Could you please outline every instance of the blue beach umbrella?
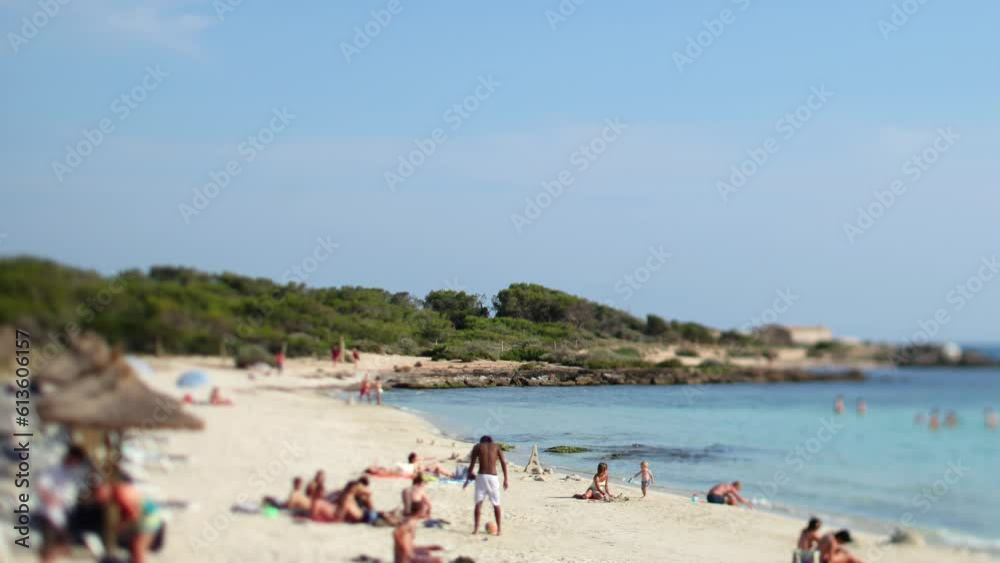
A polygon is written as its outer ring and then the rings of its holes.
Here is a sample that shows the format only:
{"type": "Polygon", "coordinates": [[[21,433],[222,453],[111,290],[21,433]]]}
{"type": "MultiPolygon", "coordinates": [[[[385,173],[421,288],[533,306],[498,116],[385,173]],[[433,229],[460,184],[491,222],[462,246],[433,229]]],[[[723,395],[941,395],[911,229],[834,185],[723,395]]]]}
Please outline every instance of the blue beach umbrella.
{"type": "Polygon", "coordinates": [[[209,384],[209,377],[204,372],[195,370],[185,373],[179,377],[176,384],[178,387],[191,388],[200,387],[209,384]]]}

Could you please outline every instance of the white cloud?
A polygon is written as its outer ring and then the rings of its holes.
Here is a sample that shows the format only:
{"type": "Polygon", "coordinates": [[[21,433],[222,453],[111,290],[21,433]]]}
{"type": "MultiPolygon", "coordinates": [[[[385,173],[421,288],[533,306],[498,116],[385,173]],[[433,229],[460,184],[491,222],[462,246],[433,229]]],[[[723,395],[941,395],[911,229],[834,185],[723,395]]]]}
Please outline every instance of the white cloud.
{"type": "Polygon", "coordinates": [[[200,51],[199,40],[201,33],[213,25],[217,20],[212,14],[210,4],[206,2],[170,2],[163,0],[145,0],[134,2],[123,2],[107,0],[88,3],[86,10],[92,22],[98,29],[122,35],[128,39],[142,41],[158,45],[187,55],[198,56],[200,51]]]}

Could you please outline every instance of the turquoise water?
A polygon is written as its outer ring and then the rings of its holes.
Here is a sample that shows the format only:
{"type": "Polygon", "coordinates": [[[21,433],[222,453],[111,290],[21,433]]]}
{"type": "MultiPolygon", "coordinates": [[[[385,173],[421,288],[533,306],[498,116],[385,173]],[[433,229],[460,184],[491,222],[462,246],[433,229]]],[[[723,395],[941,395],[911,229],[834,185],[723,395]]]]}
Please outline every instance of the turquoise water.
{"type": "Polygon", "coordinates": [[[534,443],[541,449],[561,444],[587,446],[594,451],[575,455],[543,454],[542,462],[590,474],[599,461],[607,461],[616,480],[635,474],[641,459],[649,460],[659,485],[688,494],[698,492],[702,497],[710,486],[720,481],[743,480],[746,496],[774,510],[802,516],[817,514],[833,525],[839,523],[880,531],[903,522],[926,533],[934,541],[1000,550],[1000,431],[989,432],[984,425],[984,406],[1000,410],[1000,370],[923,370],[874,371],[871,381],[860,383],[828,383],[686,387],[621,386],[568,388],[510,388],[421,391],[394,390],[386,397],[390,403],[423,413],[445,431],[468,440],[485,433],[517,446],[515,459],[524,459],[534,443]],[[958,428],[934,431],[915,423],[915,415],[936,408],[958,414],[958,428]],[[848,407],[845,415],[835,416],[831,405],[838,394],[844,395],[848,407]],[[856,397],[865,397],[868,415],[859,417],[854,410],[856,397]]]}

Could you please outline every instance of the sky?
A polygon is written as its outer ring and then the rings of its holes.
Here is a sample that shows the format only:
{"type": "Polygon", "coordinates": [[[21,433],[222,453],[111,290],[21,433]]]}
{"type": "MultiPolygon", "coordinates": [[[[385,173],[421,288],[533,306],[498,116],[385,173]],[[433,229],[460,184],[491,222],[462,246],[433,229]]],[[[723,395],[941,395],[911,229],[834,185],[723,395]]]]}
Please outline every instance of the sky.
{"type": "Polygon", "coordinates": [[[903,341],[922,331],[936,340],[1000,342],[1000,298],[997,160],[1000,4],[984,0],[846,0],[835,2],[547,0],[461,3],[408,0],[279,3],[244,0],[0,0],[0,74],[3,78],[0,151],[0,256],[37,255],[110,274],[128,268],[170,264],[328,286],[357,285],[423,294],[446,287],[490,295],[514,282],[537,282],[642,315],[651,313],[730,329],[758,323],[827,324],[837,335],[903,341]]]}

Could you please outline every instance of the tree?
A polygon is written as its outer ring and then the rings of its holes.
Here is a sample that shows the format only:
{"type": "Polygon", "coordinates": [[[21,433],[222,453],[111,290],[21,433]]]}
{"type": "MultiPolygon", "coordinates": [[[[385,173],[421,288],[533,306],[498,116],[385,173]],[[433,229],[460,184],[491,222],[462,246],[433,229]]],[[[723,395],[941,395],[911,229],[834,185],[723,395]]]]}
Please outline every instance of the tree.
{"type": "Polygon", "coordinates": [[[439,313],[450,321],[457,330],[467,327],[467,317],[488,317],[488,309],[484,304],[485,298],[480,295],[468,294],[463,291],[447,290],[437,290],[429,293],[424,300],[425,306],[429,309],[439,313]]]}
{"type": "Polygon", "coordinates": [[[658,337],[666,334],[670,332],[670,324],[663,318],[653,314],[648,314],[647,317],[645,329],[645,334],[654,337],[658,337]]]}

